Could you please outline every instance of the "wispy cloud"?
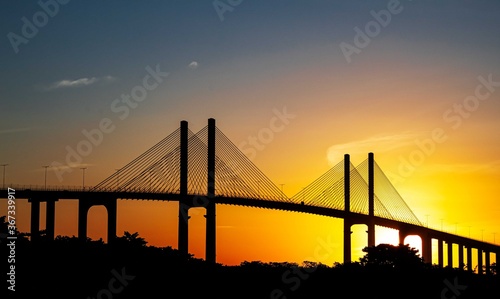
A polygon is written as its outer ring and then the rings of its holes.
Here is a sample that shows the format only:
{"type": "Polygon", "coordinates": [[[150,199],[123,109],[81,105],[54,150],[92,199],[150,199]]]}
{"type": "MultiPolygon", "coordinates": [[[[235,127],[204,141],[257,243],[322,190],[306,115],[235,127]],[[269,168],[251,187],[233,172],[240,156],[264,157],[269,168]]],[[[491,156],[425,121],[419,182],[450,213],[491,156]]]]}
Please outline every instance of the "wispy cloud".
{"type": "Polygon", "coordinates": [[[193,61],[187,66],[192,69],[197,69],[199,65],[198,63],[199,62],[193,61]]]}
{"type": "Polygon", "coordinates": [[[0,130],[0,134],[6,134],[13,133],[24,132],[32,130],[32,128],[26,127],[24,128],[16,128],[0,130]]]}
{"type": "Polygon", "coordinates": [[[111,82],[116,80],[116,78],[112,76],[106,76],[104,77],[93,77],[87,78],[87,77],[76,79],[66,79],[54,82],[45,89],[50,90],[62,88],[71,88],[82,87],[94,84],[100,82],[111,82]]]}
{"type": "Polygon", "coordinates": [[[378,152],[378,153],[391,151],[395,149],[407,146],[413,144],[415,139],[419,136],[419,134],[411,132],[397,134],[373,136],[365,139],[334,145],[328,148],[327,153],[327,159],[332,165],[342,161],[345,154],[354,155],[366,155],[370,152],[378,152]]]}

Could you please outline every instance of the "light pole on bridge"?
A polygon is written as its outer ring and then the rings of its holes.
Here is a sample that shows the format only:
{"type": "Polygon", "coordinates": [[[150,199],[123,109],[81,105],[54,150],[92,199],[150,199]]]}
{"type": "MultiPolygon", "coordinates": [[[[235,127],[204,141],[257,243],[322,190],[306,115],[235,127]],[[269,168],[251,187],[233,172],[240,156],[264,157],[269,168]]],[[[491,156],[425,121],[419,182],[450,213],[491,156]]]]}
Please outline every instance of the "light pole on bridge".
{"type": "Polygon", "coordinates": [[[471,226],[468,226],[469,230],[469,239],[471,236],[471,226]]]}
{"type": "Polygon", "coordinates": [[[284,196],[283,188],[284,184],[282,184],[284,183],[280,184],[281,188],[281,192],[283,193],[284,196]]]}
{"type": "Polygon", "coordinates": [[[47,184],[47,170],[49,166],[50,165],[45,165],[41,167],[45,168],[45,172],[44,183],[44,187],[46,190],[47,184]]]}
{"type": "Polygon", "coordinates": [[[496,244],[495,235],[496,237],[496,232],[492,233],[493,235],[493,243],[496,244]]]}
{"type": "Polygon", "coordinates": [[[8,164],[1,164],[0,166],[3,166],[3,177],[2,184],[2,188],[5,188],[5,176],[6,166],[10,165],[8,164]]]}
{"type": "Polygon", "coordinates": [[[428,228],[428,219],[429,215],[428,214],[424,216],[426,216],[426,225],[428,228]]]}
{"type": "Polygon", "coordinates": [[[482,239],[481,237],[483,243],[484,241],[484,229],[481,229],[481,235],[482,239]]]}
{"type": "Polygon", "coordinates": [[[84,191],[85,189],[85,170],[88,168],[84,167],[81,167],[83,168],[79,168],[82,170],[83,174],[82,177],[83,175],[82,181],[82,186],[84,191]]]}

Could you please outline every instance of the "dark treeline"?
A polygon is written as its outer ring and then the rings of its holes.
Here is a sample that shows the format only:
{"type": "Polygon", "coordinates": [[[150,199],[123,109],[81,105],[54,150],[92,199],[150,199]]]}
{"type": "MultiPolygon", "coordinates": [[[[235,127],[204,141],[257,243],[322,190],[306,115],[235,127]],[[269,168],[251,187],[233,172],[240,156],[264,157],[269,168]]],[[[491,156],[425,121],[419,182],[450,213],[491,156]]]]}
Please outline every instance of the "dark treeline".
{"type": "MultiPolygon", "coordinates": [[[[493,266],[490,275],[472,274],[462,270],[447,268],[442,269],[422,262],[414,249],[407,246],[380,245],[364,249],[365,255],[360,261],[347,265],[342,264],[326,265],[312,261],[305,261],[301,264],[282,262],[266,263],[258,261],[246,261],[237,266],[211,265],[190,255],[184,256],[171,247],[162,248],[151,246],[136,233],[126,233],[109,246],[101,240],[88,240],[83,242],[74,237],[58,236],[51,242],[42,236],[38,242],[32,243],[26,234],[19,234],[16,246],[16,289],[15,294],[17,298],[185,298],[460,298],[482,298],[497,297],[500,293],[500,280],[493,266]]],[[[2,279],[2,293],[7,290],[6,279],[2,279]]],[[[1,244],[5,251],[4,257],[9,256],[3,239],[1,244]]]]}

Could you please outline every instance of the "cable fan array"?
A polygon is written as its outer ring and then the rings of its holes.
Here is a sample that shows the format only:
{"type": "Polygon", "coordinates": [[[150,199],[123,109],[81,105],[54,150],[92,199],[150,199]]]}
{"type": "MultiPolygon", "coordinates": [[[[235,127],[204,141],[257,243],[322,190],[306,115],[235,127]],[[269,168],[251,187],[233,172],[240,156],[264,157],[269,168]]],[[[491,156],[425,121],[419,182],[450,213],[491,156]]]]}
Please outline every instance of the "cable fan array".
{"type": "MultiPolygon", "coordinates": [[[[215,190],[215,194],[220,197],[235,198],[258,199],[307,205],[341,210],[345,210],[344,185],[344,164],[342,160],[290,199],[220,130],[215,127],[215,175],[215,190]]],[[[180,127],[142,154],[95,186],[92,191],[106,191],[180,194],[180,127]]],[[[378,164],[374,163],[374,216],[420,225],[422,224],[417,218],[380,168],[378,164]]],[[[206,195],[208,182],[208,125],[195,134],[188,129],[188,195],[206,195]]],[[[368,214],[368,158],[356,167],[349,165],[350,185],[350,212],[368,214]]]]}
{"type": "MultiPolygon", "coordinates": [[[[180,186],[180,128],[172,133],[148,150],[95,186],[94,191],[108,190],[130,192],[161,193],[179,194],[180,186]]],[[[217,196],[263,199],[277,201],[291,201],[288,197],[239,150],[220,130],[216,127],[215,187],[217,196]]],[[[208,125],[195,134],[188,129],[188,195],[203,195],[207,194],[208,170],[208,125]]]]}

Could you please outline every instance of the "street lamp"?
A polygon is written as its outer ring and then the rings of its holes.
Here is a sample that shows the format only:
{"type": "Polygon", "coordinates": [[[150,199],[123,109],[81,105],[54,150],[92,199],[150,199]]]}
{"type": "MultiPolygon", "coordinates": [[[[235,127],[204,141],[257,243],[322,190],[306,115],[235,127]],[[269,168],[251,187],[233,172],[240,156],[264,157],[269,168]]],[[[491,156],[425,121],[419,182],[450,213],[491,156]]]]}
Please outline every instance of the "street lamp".
{"type": "Polygon", "coordinates": [[[5,172],[6,166],[10,165],[8,164],[1,164],[0,166],[3,166],[3,180],[2,187],[5,188],[5,172]]]}
{"type": "Polygon", "coordinates": [[[44,186],[46,190],[47,184],[47,169],[49,166],[47,165],[45,165],[41,167],[45,168],[45,172],[44,185],[44,186]]]}
{"type": "Polygon", "coordinates": [[[470,232],[471,226],[468,226],[469,230],[469,239],[470,237],[470,232]]]}
{"type": "Polygon", "coordinates": [[[429,215],[428,214],[424,216],[426,216],[426,225],[428,228],[428,219],[429,215]]]}
{"type": "Polygon", "coordinates": [[[83,172],[83,178],[82,185],[84,191],[85,189],[85,170],[88,168],[83,167],[81,168],[80,168],[83,172]]]}
{"type": "Polygon", "coordinates": [[[284,196],[283,188],[284,184],[282,184],[284,183],[280,184],[281,188],[281,192],[283,193],[284,196]]]}

